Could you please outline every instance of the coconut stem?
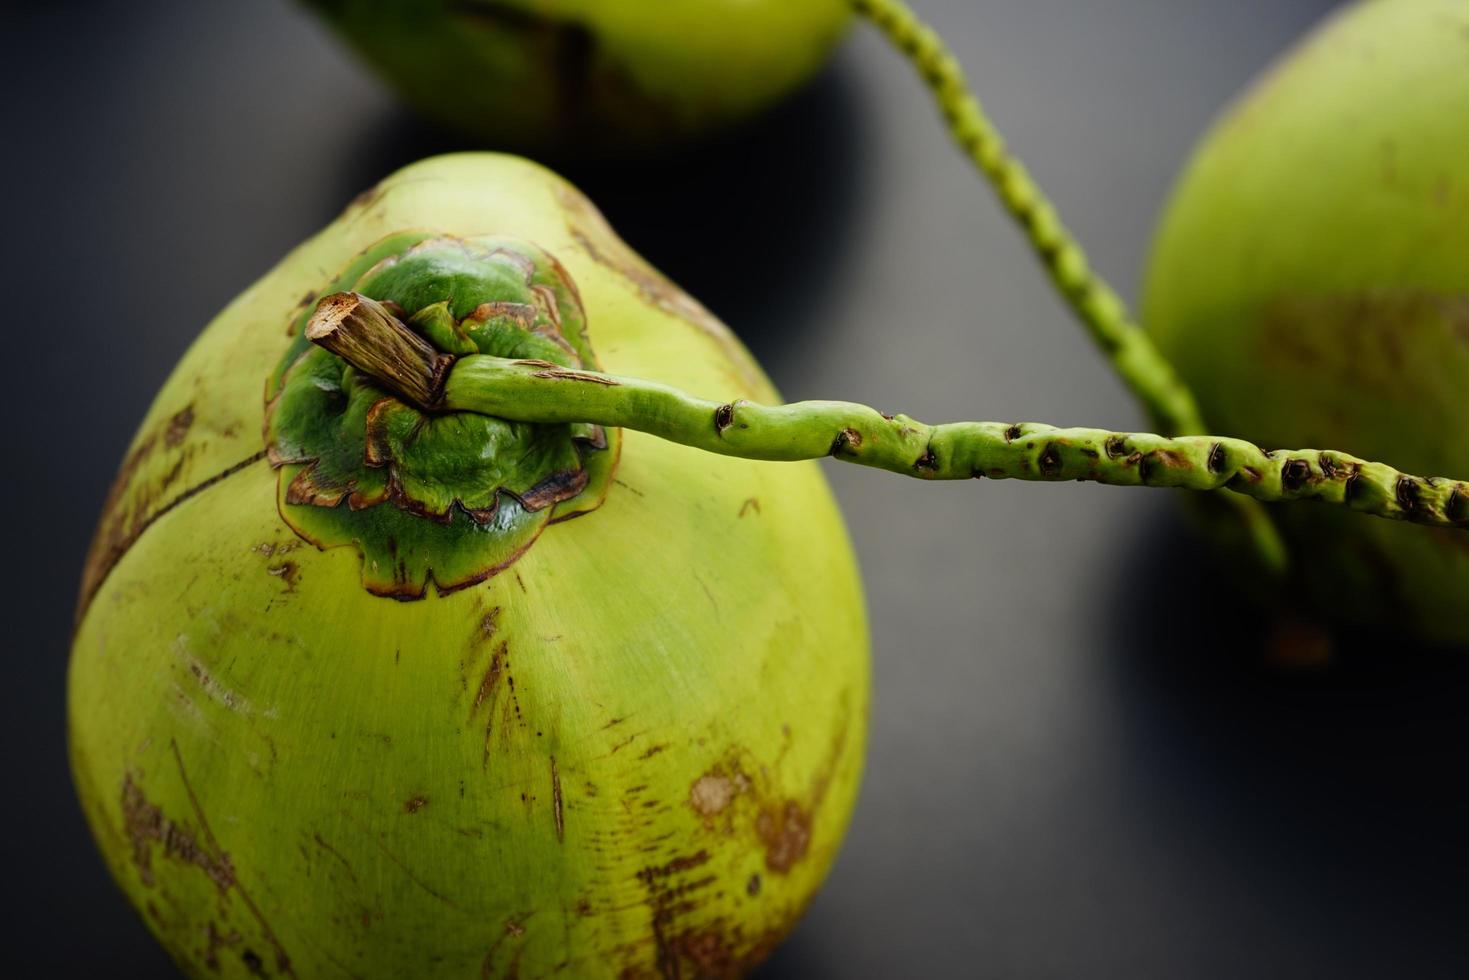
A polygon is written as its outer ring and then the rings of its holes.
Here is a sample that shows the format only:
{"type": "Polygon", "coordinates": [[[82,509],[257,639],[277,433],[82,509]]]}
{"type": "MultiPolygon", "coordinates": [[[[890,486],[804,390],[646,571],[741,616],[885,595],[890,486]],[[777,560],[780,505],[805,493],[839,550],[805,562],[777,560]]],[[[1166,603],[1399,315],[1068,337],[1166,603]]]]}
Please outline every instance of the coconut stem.
{"type": "MultiPolygon", "coordinates": [[[[1173,437],[1029,423],[961,422],[934,426],[848,402],[808,401],[770,407],[747,401],[715,402],[655,382],[560,366],[549,362],[474,355],[454,359],[438,354],[452,363],[433,404],[441,410],[473,412],[528,423],[586,423],[633,429],[721,455],[772,461],[797,461],[827,456],[923,479],[1007,478],[1037,481],[1088,480],[1112,485],[1173,487],[1200,490],[1230,489],[1259,501],[1315,499],[1382,517],[1438,526],[1469,526],[1469,485],[1450,480],[1422,479],[1341,453],[1311,450],[1267,452],[1243,440],[1202,436],[1173,437]]],[[[318,313],[309,336],[395,391],[403,382],[423,384],[428,360],[405,372],[400,360],[380,348],[398,348],[405,327],[383,309],[382,314],[352,318],[353,330],[327,329],[335,321],[318,313]]]]}
{"type": "MultiPolygon", "coordinates": [[[[955,141],[993,188],[1007,211],[1023,230],[1048,275],[1128,388],[1134,393],[1161,432],[1174,435],[1208,431],[1191,390],[1132,317],[1120,296],[1091,266],[1084,251],[1020,160],[1013,156],[966,81],[958,61],[936,33],[901,0],[849,0],[854,10],[868,19],[909,60],[932,93],[955,141]]],[[[1288,560],[1285,547],[1267,514],[1251,500],[1236,496],[1230,499],[1245,523],[1256,550],[1269,570],[1282,572],[1288,560]]]]}
{"type": "Polygon", "coordinates": [[[1086,428],[1061,428],[1035,423],[962,422],[931,426],[901,415],[889,417],[858,403],[813,400],[772,407],[746,401],[714,402],[653,382],[586,371],[569,371],[544,362],[472,356],[458,359],[445,384],[443,407],[529,422],[586,422],[634,429],[711,452],[751,459],[789,461],[827,456],[923,479],[993,478],[1051,482],[1084,480],[1113,485],[1169,487],[1208,491],[1226,488],[1258,501],[1319,500],[1385,518],[1443,527],[1469,527],[1469,484],[1437,478],[1423,479],[1339,452],[1311,450],[1266,451],[1244,440],[1209,436],[1169,437],[1086,428]]]}
{"type": "Polygon", "coordinates": [[[439,401],[444,380],[453,358],[436,350],[429,342],[406,326],[386,306],[358,293],[336,293],[322,299],[306,326],[306,337],[382,382],[420,408],[434,408],[439,401]]]}

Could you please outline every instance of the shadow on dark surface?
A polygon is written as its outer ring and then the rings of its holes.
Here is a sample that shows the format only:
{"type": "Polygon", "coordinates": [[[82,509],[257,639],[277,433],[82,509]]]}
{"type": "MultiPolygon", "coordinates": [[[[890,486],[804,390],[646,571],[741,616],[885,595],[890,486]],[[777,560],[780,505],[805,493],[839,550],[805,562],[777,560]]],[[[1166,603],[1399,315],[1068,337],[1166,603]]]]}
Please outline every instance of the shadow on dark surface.
{"type": "MultiPolygon", "coordinates": [[[[645,162],[593,162],[551,158],[542,161],[572,181],[601,209],[619,235],[656,267],[729,324],[761,362],[778,362],[786,337],[800,332],[825,306],[824,297],[836,287],[854,216],[862,201],[861,148],[867,138],[854,74],[841,58],[789,101],[741,129],[645,162]]],[[[465,149],[462,141],[403,108],[366,133],[357,152],[342,156],[350,166],[341,176],[343,202],[402,166],[431,155],[465,149]]]]}
{"type": "Polygon", "coordinates": [[[1255,614],[1181,518],[1157,525],[1133,549],[1125,573],[1116,578],[1111,655],[1104,669],[1121,724],[1121,773],[1138,828],[1167,826],[1218,873],[1210,903],[1227,896],[1259,906],[1253,913],[1288,925],[1295,944],[1316,950],[1315,968],[1359,975],[1376,958],[1421,976],[1444,969],[1441,952],[1454,944],[1446,929],[1469,911],[1459,877],[1444,872],[1469,860],[1469,802],[1458,785],[1469,731],[1469,653],[1411,645],[1398,636],[1361,630],[1338,636],[1329,662],[1317,667],[1283,667],[1268,658],[1270,619],[1255,614]],[[1165,546],[1175,561],[1153,560],[1165,546]]]}

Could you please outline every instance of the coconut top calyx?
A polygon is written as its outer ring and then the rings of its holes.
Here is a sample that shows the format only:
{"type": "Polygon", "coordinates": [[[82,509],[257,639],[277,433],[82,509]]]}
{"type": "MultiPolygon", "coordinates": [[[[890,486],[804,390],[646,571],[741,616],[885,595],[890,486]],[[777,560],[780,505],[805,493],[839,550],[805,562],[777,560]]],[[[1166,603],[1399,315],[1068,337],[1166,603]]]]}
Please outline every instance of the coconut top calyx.
{"type": "Polygon", "coordinates": [[[567,370],[596,369],[581,301],[566,271],[548,254],[529,242],[497,237],[462,239],[413,233],[393,236],[371,247],[331,284],[329,295],[297,320],[290,348],[267,386],[265,436],[269,461],[279,470],[278,505],[282,517],[297,534],[323,548],[354,545],[362,556],[363,585],[372,593],[400,598],[421,598],[431,580],[442,593],[481,581],[512,563],[549,524],[593,509],[601,502],[617,460],[617,433],[586,423],[527,423],[475,413],[440,411],[429,391],[395,391],[307,338],[307,330],[342,330],[361,317],[378,317],[399,326],[397,338],[420,358],[447,366],[453,356],[473,353],[540,360],[567,370]]]}

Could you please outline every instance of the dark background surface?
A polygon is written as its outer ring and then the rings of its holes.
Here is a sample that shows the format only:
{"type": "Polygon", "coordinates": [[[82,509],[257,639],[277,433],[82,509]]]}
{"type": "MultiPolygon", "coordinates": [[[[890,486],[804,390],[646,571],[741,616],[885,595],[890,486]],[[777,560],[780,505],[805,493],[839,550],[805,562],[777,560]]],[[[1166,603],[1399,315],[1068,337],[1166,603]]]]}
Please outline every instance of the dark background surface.
{"type": "MultiPolygon", "coordinates": [[[[1283,674],[1260,667],[1260,634],[1182,521],[1175,496],[1083,486],[911,485],[879,473],[828,465],[863,562],[874,634],[875,690],[868,775],[849,838],[828,885],[763,977],[1464,976],[1468,807],[1460,799],[1469,667],[1385,641],[1324,671],[1283,674]]],[[[9,669],[4,716],[5,973],[26,976],[169,977],[172,968],[105,876],[71,794],[64,751],[64,666],[79,564],[109,480],[145,407],[190,338],[230,298],[363,189],[399,165],[458,144],[419,122],[341,52],[315,21],[285,2],[49,2],[3,8],[4,277],[10,310],[4,640],[9,669]]],[[[1141,417],[1080,336],[984,189],[949,146],[918,84],[870,30],[858,28],[828,73],[793,102],[738,138],[635,173],[567,167],[630,242],[744,336],[788,397],[850,397],[929,420],[991,418],[1132,427],[1141,417]],[[724,271],[755,253],[766,258],[758,289],[724,271]]],[[[992,112],[1107,273],[1131,292],[1169,178],[1208,119],[1246,79],[1332,4],[1322,0],[930,0],[918,4],[955,45],[992,112]]]]}

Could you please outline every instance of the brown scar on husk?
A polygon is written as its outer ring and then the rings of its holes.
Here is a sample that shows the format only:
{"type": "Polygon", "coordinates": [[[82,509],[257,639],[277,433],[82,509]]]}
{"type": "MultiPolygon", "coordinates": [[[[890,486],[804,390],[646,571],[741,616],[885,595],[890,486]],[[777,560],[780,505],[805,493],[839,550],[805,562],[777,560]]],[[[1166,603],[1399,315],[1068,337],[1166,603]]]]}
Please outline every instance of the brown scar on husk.
{"type": "Polygon", "coordinates": [[[267,574],[281,579],[285,587],[284,591],[288,593],[295,592],[300,570],[298,565],[295,561],[288,560],[275,563],[266,568],[267,574]]]}
{"type": "Polygon", "coordinates": [[[195,419],[192,403],[171,416],[164,431],[164,443],[169,448],[176,448],[183,443],[195,419]]]}
{"type": "Polygon", "coordinates": [[[764,849],[766,869],[784,876],[810,852],[816,815],[823,803],[845,749],[850,721],[849,697],[844,691],[839,700],[840,712],[826,757],[820,764],[806,793],[800,798],[785,795],[768,786],[764,766],[759,767],[753,780],[746,773],[738,749],[731,749],[728,755],[690,785],[688,803],[707,830],[714,830],[722,821],[724,833],[732,832],[737,824],[744,825],[746,818],[737,814],[737,800],[748,796],[756,806],[752,830],[764,849]]]}
{"type": "Polygon", "coordinates": [[[222,893],[227,892],[235,883],[235,873],[227,854],[214,854],[199,845],[194,831],[167,818],[160,807],[148,801],[130,772],[124,775],[121,804],[125,834],[132,845],[134,862],[143,885],[152,887],[155,883],[152,861],[153,844],[160,844],[165,858],[198,867],[222,893]]]}
{"type": "Polygon", "coordinates": [[[554,824],[558,842],[564,842],[564,819],[562,789],[557,762],[554,754],[550,759],[550,773],[552,788],[554,824]]]}
{"type": "Polygon", "coordinates": [[[483,615],[480,621],[478,630],[474,638],[477,643],[487,642],[493,638],[498,629],[498,620],[501,613],[501,607],[495,606],[483,615]]]}
{"type": "MultiPolygon", "coordinates": [[[[100,588],[116,566],[142,535],[156,522],[177,507],[224,480],[265,459],[267,454],[262,450],[181,491],[156,508],[151,508],[154,492],[145,492],[129,506],[123,506],[136,473],[157,444],[156,434],[146,439],[127,457],[114,482],[103,507],[103,515],[84,566],[79,600],[74,621],[79,625],[100,588]]],[[[182,457],[178,464],[166,474],[159,491],[177,478],[183,462],[182,457]]]]}
{"type": "Polygon", "coordinates": [[[765,847],[767,869],[785,875],[806,855],[810,845],[812,833],[812,814],[794,800],[786,800],[783,806],[774,806],[762,810],[756,821],[756,832],[765,847]]]}
{"type": "Polygon", "coordinates": [[[291,977],[296,976],[290,959],[256,902],[240,880],[232,861],[215,836],[187,774],[177,742],[170,738],[170,747],[181,783],[194,814],[197,832],[167,816],[160,807],[147,799],[132,771],[125,774],[122,789],[122,808],[125,835],[133,843],[133,857],[143,884],[150,887],[154,885],[152,850],[154,843],[161,845],[165,858],[197,868],[216,885],[221,896],[233,892],[255,920],[263,937],[274,948],[276,971],[291,977]]]}
{"type": "MultiPolygon", "coordinates": [[[[787,913],[776,925],[753,934],[747,933],[742,923],[719,915],[707,922],[680,929],[678,919],[698,911],[706,902],[705,892],[721,882],[717,874],[696,874],[711,858],[706,851],[677,856],[663,863],[646,866],[636,876],[646,891],[644,903],[649,909],[652,952],[655,958],[652,974],[664,979],[743,976],[768,956],[794,923],[799,913],[787,913]]],[[[619,946],[614,953],[628,960],[618,977],[630,979],[650,976],[647,963],[649,940],[647,936],[619,946]]],[[[753,876],[744,887],[751,896],[759,892],[758,875],[753,876]]]]}
{"type": "Polygon", "coordinates": [[[404,804],[403,809],[406,814],[412,814],[416,813],[425,807],[429,803],[429,798],[425,795],[417,795],[407,800],[404,804]]]}
{"type": "Polygon", "coordinates": [[[748,513],[752,512],[757,515],[761,514],[761,506],[757,497],[749,497],[743,502],[738,513],[738,517],[743,518],[748,513]]]}
{"type": "Polygon", "coordinates": [[[495,695],[500,679],[506,673],[506,660],[508,656],[508,640],[504,640],[496,647],[476,692],[470,711],[471,720],[476,716],[482,706],[488,703],[490,708],[486,711],[484,749],[482,764],[487,766],[491,748],[495,718],[495,695]]]}

